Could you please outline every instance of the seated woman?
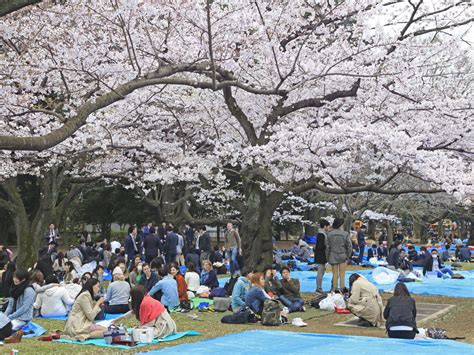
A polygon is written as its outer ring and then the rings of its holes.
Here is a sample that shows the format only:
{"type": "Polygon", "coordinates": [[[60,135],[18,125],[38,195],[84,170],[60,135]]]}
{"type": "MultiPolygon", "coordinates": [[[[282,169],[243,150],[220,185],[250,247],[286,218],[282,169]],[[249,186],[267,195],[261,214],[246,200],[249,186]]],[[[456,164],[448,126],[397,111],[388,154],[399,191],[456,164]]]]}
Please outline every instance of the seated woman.
{"type": "Polygon", "coordinates": [[[44,284],[44,276],[42,272],[38,270],[34,270],[30,278],[31,282],[31,285],[35,291],[36,292],[37,292],[41,289],[44,284]]]}
{"type": "Polygon", "coordinates": [[[3,315],[7,317],[10,321],[4,325],[0,331],[0,335],[5,338],[11,335],[15,331],[19,329],[33,318],[33,305],[36,295],[34,290],[31,286],[29,280],[29,273],[25,270],[20,269],[15,271],[13,278],[13,285],[10,291],[10,295],[7,308],[3,315]]]}
{"type": "Polygon", "coordinates": [[[120,314],[125,313],[129,311],[130,286],[128,282],[126,282],[121,268],[117,267],[113,270],[113,282],[109,286],[106,293],[105,300],[106,305],[104,309],[104,313],[115,314],[120,314]]]}
{"type": "Polygon", "coordinates": [[[100,306],[104,303],[104,298],[102,297],[95,301],[93,300],[99,291],[99,280],[92,278],[86,281],[75,301],[66,323],[65,328],[63,333],[65,337],[77,340],[83,341],[90,338],[102,338],[104,330],[108,330],[104,327],[93,324],[96,316],[101,310],[100,306]]]}
{"type": "Polygon", "coordinates": [[[118,321],[128,317],[133,314],[140,323],[140,326],[149,327],[154,327],[154,338],[163,338],[169,335],[176,333],[177,329],[176,324],[164,306],[164,305],[147,294],[145,289],[142,285],[138,285],[131,289],[131,306],[132,310],[127,313],[123,316],[118,318],[113,321],[115,323],[118,321]]]}
{"type": "Polygon", "coordinates": [[[448,274],[449,276],[453,276],[453,271],[451,269],[443,267],[440,258],[436,249],[433,249],[427,259],[423,267],[423,275],[426,275],[427,272],[437,272],[437,277],[439,278],[443,277],[444,274],[448,274]]]}
{"type": "Polygon", "coordinates": [[[276,276],[276,269],[271,265],[267,265],[264,269],[265,286],[264,287],[265,291],[271,296],[278,296],[280,295],[282,290],[282,286],[280,281],[276,276]]]}
{"type": "Polygon", "coordinates": [[[360,318],[359,325],[362,326],[372,326],[377,327],[381,325],[383,321],[382,315],[383,309],[383,304],[377,288],[363,277],[361,275],[354,273],[349,277],[349,283],[351,295],[348,301],[348,309],[356,316],[360,318]]]}
{"type": "Polygon", "coordinates": [[[394,294],[388,301],[383,313],[384,317],[386,320],[386,329],[390,338],[414,339],[417,332],[416,315],[417,314],[415,300],[411,296],[406,286],[403,282],[399,282],[394,289],[394,294]]]}
{"type": "Polygon", "coordinates": [[[279,299],[288,309],[290,313],[300,311],[305,312],[304,301],[300,294],[300,284],[298,279],[292,279],[290,275],[290,271],[287,266],[282,267],[280,272],[282,276],[281,287],[281,293],[279,299]]]}
{"type": "Polygon", "coordinates": [[[59,252],[53,264],[53,270],[60,281],[63,279],[65,270],[65,264],[68,260],[65,256],[63,252],[59,252]]]}
{"type": "MultiPolygon", "coordinates": [[[[135,263],[133,268],[129,275],[129,280],[131,287],[133,287],[139,284],[142,277],[143,264],[142,263],[140,259],[138,257],[138,262],[135,263]]],[[[136,260],[136,259],[137,258],[133,259],[136,260]]]]}
{"type": "Polygon", "coordinates": [[[250,289],[247,293],[245,297],[245,305],[247,306],[254,312],[261,315],[263,309],[263,305],[264,301],[271,298],[264,290],[265,281],[262,273],[257,272],[252,274],[251,279],[251,285],[252,285],[250,289]]]}
{"type": "Polygon", "coordinates": [[[187,285],[187,291],[188,299],[194,298],[196,296],[196,292],[200,286],[200,276],[198,272],[196,271],[194,263],[190,262],[187,265],[187,270],[184,277],[187,285]]]}
{"type": "Polygon", "coordinates": [[[203,260],[202,262],[201,281],[201,285],[209,287],[212,291],[213,288],[219,287],[219,285],[216,273],[213,269],[211,262],[208,260],[203,260]]]}
{"type": "Polygon", "coordinates": [[[163,278],[154,285],[149,292],[150,296],[158,295],[155,298],[159,299],[162,304],[170,310],[178,306],[180,302],[179,301],[178,291],[177,284],[176,280],[168,272],[164,267],[159,270],[159,275],[163,278]]]}
{"type": "Polygon", "coordinates": [[[45,317],[62,316],[66,316],[71,305],[73,305],[74,301],[69,295],[65,287],[59,285],[59,280],[55,275],[51,275],[46,278],[46,285],[39,290],[36,297],[36,300],[33,306],[36,309],[40,311],[41,316],[45,317]]]}
{"type": "Polygon", "coordinates": [[[98,264],[92,273],[92,278],[96,278],[99,282],[100,286],[100,292],[101,294],[105,293],[104,280],[104,268],[102,265],[98,264]]]}
{"type": "Polygon", "coordinates": [[[188,300],[187,291],[188,288],[184,276],[180,273],[178,264],[175,261],[168,266],[169,268],[169,274],[171,274],[177,283],[178,293],[178,295],[180,303],[188,300]]]}
{"type": "Polygon", "coordinates": [[[77,272],[75,269],[74,265],[71,261],[67,261],[64,265],[64,277],[63,279],[64,283],[68,284],[73,282],[73,281],[79,277],[77,272]]]}

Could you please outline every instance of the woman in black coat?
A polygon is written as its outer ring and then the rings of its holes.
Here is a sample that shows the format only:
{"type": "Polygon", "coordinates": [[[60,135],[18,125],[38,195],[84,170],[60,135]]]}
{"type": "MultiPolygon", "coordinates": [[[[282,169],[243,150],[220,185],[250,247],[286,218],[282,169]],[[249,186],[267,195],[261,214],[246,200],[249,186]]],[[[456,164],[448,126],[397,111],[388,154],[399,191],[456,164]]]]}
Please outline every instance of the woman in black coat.
{"type": "Polygon", "coordinates": [[[415,300],[411,296],[405,284],[401,282],[396,285],[394,290],[394,294],[388,301],[383,314],[386,321],[386,329],[390,338],[413,339],[417,333],[416,316],[417,313],[415,300]]]}
{"type": "Polygon", "coordinates": [[[323,277],[325,272],[325,264],[327,263],[326,248],[326,242],[327,234],[330,230],[330,224],[327,220],[323,219],[320,222],[320,229],[317,235],[316,243],[314,249],[314,260],[317,265],[317,271],[318,269],[317,275],[316,292],[323,293],[322,286],[323,277]]]}

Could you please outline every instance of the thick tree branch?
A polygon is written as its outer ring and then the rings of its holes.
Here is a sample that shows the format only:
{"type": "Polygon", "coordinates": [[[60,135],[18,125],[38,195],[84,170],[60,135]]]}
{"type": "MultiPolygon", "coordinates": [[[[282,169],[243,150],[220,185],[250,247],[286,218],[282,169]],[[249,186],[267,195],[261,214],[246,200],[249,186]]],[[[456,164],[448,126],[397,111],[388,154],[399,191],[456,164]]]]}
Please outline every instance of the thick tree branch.
{"type": "Polygon", "coordinates": [[[2,17],[21,9],[24,7],[36,4],[42,2],[42,0],[1,0],[0,3],[0,17],[2,17]]]}
{"type": "Polygon", "coordinates": [[[232,114],[237,120],[243,129],[251,145],[256,145],[258,140],[256,134],[254,127],[246,115],[237,103],[235,99],[232,94],[232,89],[229,87],[225,87],[223,90],[225,102],[229,110],[232,114]]]}

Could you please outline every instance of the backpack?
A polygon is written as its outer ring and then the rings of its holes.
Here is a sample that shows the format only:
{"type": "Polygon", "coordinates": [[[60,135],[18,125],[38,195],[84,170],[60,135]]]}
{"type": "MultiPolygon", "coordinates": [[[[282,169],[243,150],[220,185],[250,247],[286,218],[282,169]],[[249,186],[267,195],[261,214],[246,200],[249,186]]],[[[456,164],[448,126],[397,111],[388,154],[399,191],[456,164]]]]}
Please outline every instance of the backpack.
{"type": "Polygon", "coordinates": [[[209,297],[209,298],[213,299],[215,297],[226,297],[227,295],[225,288],[223,288],[217,287],[219,288],[215,288],[210,292],[209,297]]]}
{"type": "Polygon", "coordinates": [[[277,326],[281,324],[281,311],[282,309],[278,301],[271,299],[269,299],[264,301],[262,313],[262,325],[271,326],[277,326]]]}
{"type": "Polygon", "coordinates": [[[233,289],[239,277],[240,276],[235,276],[237,277],[230,277],[228,281],[225,283],[224,288],[227,294],[227,296],[231,296],[233,291],[233,289]]]}
{"type": "Polygon", "coordinates": [[[320,295],[314,298],[310,301],[310,305],[315,308],[319,309],[319,303],[327,297],[326,295],[320,295]]]}
{"type": "Polygon", "coordinates": [[[214,310],[220,312],[224,312],[228,310],[231,304],[231,298],[227,297],[216,297],[212,300],[214,301],[213,306],[214,310]]]}

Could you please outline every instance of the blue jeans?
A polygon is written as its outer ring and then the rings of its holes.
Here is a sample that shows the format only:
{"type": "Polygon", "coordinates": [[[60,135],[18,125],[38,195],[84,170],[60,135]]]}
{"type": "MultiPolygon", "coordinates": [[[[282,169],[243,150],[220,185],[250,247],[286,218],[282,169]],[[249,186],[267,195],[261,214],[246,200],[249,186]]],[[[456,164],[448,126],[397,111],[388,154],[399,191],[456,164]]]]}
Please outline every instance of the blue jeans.
{"type": "Polygon", "coordinates": [[[279,295],[279,300],[287,307],[288,307],[290,313],[298,311],[302,308],[304,304],[304,300],[301,298],[291,298],[287,296],[281,295],[280,297],[279,295]]]}
{"type": "Polygon", "coordinates": [[[364,252],[365,248],[365,245],[359,245],[359,253],[357,261],[360,265],[363,261],[364,252]]]}
{"type": "Polygon", "coordinates": [[[235,275],[233,274],[240,269],[237,261],[238,249],[239,248],[233,247],[235,248],[230,248],[228,252],[227,253],[227,258],[229,259],[230,267],[230,271],[231,275],[235,275]]]}
{"type": "Polygon", "coordinates": [[[443,268],[439,270],[437,274],[437,277],[440,278],[446,273],[450,275],[451,277],[454,274],[452,270],[448,268],[443,268]]]}

